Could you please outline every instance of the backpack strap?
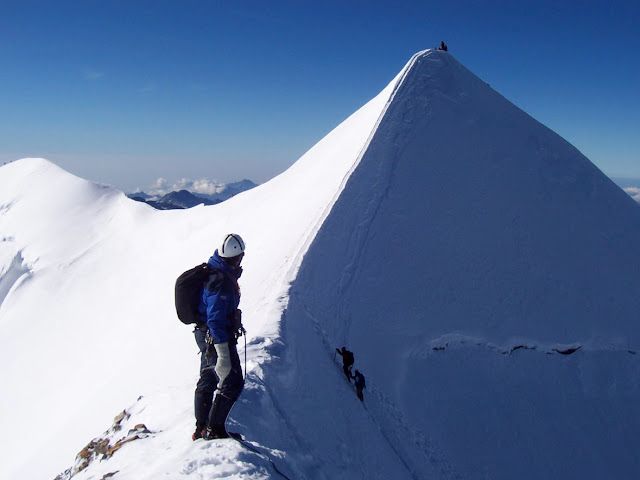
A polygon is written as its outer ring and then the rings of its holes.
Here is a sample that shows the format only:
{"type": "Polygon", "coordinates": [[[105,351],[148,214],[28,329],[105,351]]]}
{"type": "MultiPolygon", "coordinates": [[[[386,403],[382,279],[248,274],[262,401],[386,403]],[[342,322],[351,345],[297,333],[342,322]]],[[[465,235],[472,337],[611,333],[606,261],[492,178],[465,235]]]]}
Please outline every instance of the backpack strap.
{"type": "Polygon", "coordinates": [[[225,275],[222,271],[209,267],[209,275],[204,285],[204,288],[209,291],[217,291],[221,289],[224,282],[225,275]]]}

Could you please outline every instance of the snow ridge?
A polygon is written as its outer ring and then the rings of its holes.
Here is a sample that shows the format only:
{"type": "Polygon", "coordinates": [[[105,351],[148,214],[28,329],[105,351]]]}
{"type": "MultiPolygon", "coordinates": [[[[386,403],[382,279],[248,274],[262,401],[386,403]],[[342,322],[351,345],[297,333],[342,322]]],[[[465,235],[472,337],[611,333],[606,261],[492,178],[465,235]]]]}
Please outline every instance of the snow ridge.
{"type": "Polygon", "coordinates": [[[366,435],[371,455],[355,453],[353,461],[371,466],[385,448],[374,444],[342,397],[326,398],[339,372],[331,371],[332,348],[346,345],[355,352],[356,364],[367,376],[366,409],[375,413],[374,424],[395,446],[397,459],[425,459],[408,468],[376,465],[362,478],[456,476],[474,478],[548,478],[560,472],[574,479],[595,474],[605,477],[613,462],[621,477],[640,472],[638,462],[628,454],[629,433],[640,426],[619,419],[638,419],[637,399],[640,395],[636,352],[640,334],[635,318],[640,307],[640,266],[636,248],[640,241],[640,212],[630,199],[572,146],[499,95],[445,52],[434,52],[417,57],[361,159],[308,250],[290,294],[282,337],[289,344],[281,371],[272,372],[289,404],[299,405],[288,419],[305,438],[314,438],[315,453],[338,471],[346,467],[334,438],[356,445],[366,435]],[[303,418],[305,411],[317,408],[316,395],[334,419],[318,415],[321,422],[345,422],[326,436],[314,432],[303,418]],[[577,466],[573,460],[585,437],[600,455],[577,466]],[[475,348],[466,348],[470,339],[479,339],[475,348]],[[549,449],[548,436],[555,438],[553,449],[549,449]],[[342,408],[353,415],[337,414],[342,408]]]}
{"type": "MultiPolygon", "coordinates": [[[[351,166],[344,175],[337,190],[323,211],[310,229],[296,256],[296,260],[292,264],[292,268],[287,277],[293,281],[296,277],[304,256],[317,233],[328,216],[345,187],[348,180],[360,163],[361,160],[367,150],[372,139],[400,87],[417,59],[431,51],[432,50],[428,49],[414,54],[397,76],[381,94],[386,96],[386,91],[392,88],[387,100],[374,125],[351,166]]],[[[286,309],[286,300],[283,304],[283,310],[286,309]]]]}
{"type": "MultiPolygon", "coordinates": [[[[395,79],[377,96],[332,131],[283,174],[262,185],[218,205],[181,211],[157,211],[125,197],[121,192],[77,178],[43,159],[23,159],[0,168],[0,230],[3,236],[13,238],[8,255],[0,257],[2,271],[8,271],[18,251],[33,274],[9,290],[0,312],[1,364],[21,367],[0,369],[0,383],[7,385],[38,385],[38,396],[30,388],[12,389],[4,398],[0,415],[0,448],[10,460],[0,464],[0,477],[51,477],[67,468],[82,445],[107,425],[114,414],[140,395],[159,408],[144,410],[156,416],[141,421],[158,434],[142,443],[132,443],[105,463],[101,476],[118,469],[121,477],[143,478],[134,466],[121,464],[131,455],[145,465],[150,474],[199,476],[205,472],[225,472],[225,465],[213,465],[207,457],[216,446],[191,445],[189,438],[192,427],[192,392],[198,365],[190,332],[176,321],[173,304],[173,282],[182,271],[207,259],[226,231],[240,231],[247,242],[242,306],[248,332],[248,385],[233,415],[244,420],[237,429],[251,437],[262,421],[255,405],[276,412],[277,396],[258,381],[262,365],[279,346],[282,311],[287,300],[287,290],[301,260],[305,243],[312,235],[369,136],[399,78],[395,79]],[[167,462],[151,467],[143,454],[146,444],[166,453],[167,462]],[[52,414],[39,419],[28,414],[45,400],[52,414]],[[40,365],[32,351],[47,359],[47,376],[38,375],[40,365]],[[42,433],[36,440],[26,436],[35,429],[42,433]],[[176,388],[166,399],[161,392],[176,388]],[[176,445],[175,456],[165,451],[176,445]],[[193,460],[192,468],[184,465],[187,458],[193,460]],[[33,450],[22,449],[28,440],[33,450]],[[24,318],[31,319],[24,329],[24,318]]],[[[241,447],[224,450],[230,461],[246,453],[241,447]]],[[[78,480],[96,475],[99,467],[93,465],[77,475],[78,480]]],[[[273,445],[268,437],[259,439],[261,445],[273,445]]],[[[292,465],[293,473],[302,471],[300,466],[292,465]]]]}

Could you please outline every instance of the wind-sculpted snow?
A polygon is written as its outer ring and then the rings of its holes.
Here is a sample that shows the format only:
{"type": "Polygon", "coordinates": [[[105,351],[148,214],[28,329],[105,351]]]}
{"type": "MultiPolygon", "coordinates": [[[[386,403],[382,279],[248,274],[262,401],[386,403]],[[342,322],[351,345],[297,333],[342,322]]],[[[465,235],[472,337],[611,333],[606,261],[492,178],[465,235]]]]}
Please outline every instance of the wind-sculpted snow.
{"type": "Polygon", "coordinates": [[[0,266],[0,310],[2,307],[3,301],[8,295],[12,288],[18,285],[20,281],[27,277],[31,273],[28,267],[24,265],[24,260],[19,252],[11,259],[6,259],[4,267],[0,266]]]}
{"type": "MultiPolygon", "coordinates": [[[[21,252],[16,250],[15,245],[14,238],[9,236],[0,236],[0,311],[2,308],[3,302],[13,288],[15,288],[30,275],[30,269],[22,256],[21,252]]],[[[0,206],[0,215],[8,211],[12,206],[8,204],[0,206]]]]}

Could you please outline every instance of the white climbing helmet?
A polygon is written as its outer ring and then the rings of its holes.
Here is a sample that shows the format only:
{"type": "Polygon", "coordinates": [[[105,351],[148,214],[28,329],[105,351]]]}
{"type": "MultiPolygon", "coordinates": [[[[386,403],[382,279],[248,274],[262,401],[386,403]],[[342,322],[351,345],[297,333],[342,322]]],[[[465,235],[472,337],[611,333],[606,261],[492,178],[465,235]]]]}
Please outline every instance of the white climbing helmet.
{"type": "Polygon", "coordinates": [[[228,258],[235,257],[239,255],[244,253],[245,249],[245,244],[243,240],[239,234],[231,233],[226,235],[218,251],[219,256],[223,258],[228,258]]]}

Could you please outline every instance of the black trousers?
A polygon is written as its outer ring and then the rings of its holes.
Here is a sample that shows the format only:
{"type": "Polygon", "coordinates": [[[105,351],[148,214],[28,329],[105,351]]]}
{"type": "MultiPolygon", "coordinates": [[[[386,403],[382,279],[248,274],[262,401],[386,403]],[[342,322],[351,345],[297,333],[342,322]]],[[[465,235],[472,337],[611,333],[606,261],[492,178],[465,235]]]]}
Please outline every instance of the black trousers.
{"type": "Polygon", "coordinates": [[[205,427],[210,423],[223,424],[231,408],[241,393],[244,386],[244,382],[241,365],[235,342],[229,342],[228,346],[230,355],[231,369],[219,386],[219,379],[215,371],[215,367],[218,359],[215,349],[212,344],[207,355],[207,344],[205,340],[207,329],[196,327],[193,332],[200,352],[200,375],[196,387],[194,399],[194,408],[197,427],[205,427]],[[217,388],[217,395],[222,396],[221,401],[217,401],[214,407],[213,398],[217,388]]]}
{"type": "Polygon", "coordinates": [[[200,352],[200,375],[195,390],[194,407],[197,426],[201,428],[205,427],[207,423],[213,400],[213,396],[218,382],[218,378],[215,372],[214,367],[217,360],[217,356],[214,349],[211,356],[206,356],[207,345],[205,340],[206,334],[206,328],[195,327],[194,332],[194,336],[200,352]]]}

